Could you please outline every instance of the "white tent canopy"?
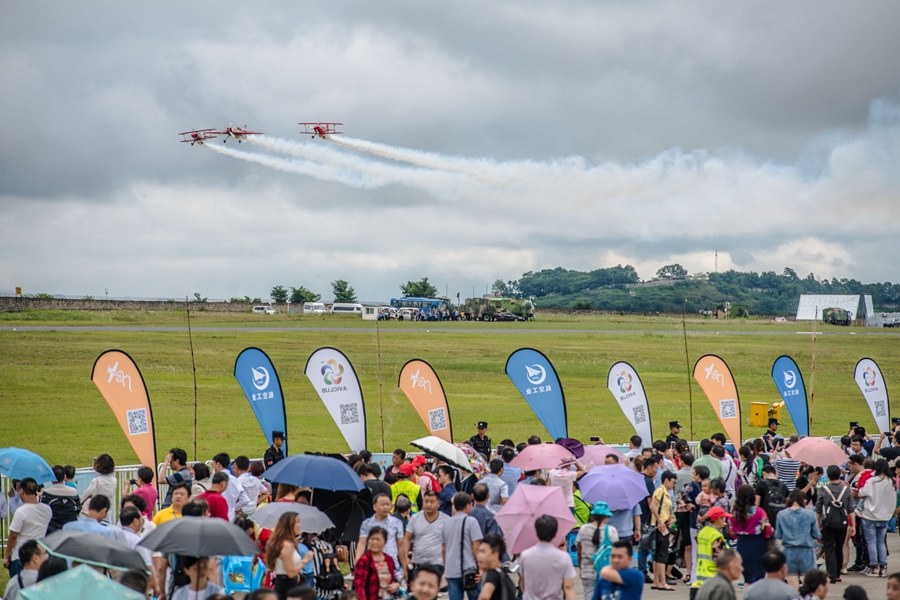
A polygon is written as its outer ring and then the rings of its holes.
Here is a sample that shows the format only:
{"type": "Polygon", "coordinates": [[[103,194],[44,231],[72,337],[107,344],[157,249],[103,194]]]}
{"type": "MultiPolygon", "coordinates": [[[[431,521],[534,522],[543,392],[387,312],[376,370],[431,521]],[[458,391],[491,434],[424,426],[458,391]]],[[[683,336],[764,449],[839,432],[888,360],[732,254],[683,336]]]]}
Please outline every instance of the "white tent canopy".
{"type": "Polygon", "coordinates": [[[824,309],[833,308],[840,308],[846,310],[850,315],[851,320],[855,320],[857,315],[860,295],[801,295],[799,302],[796,316],[796,320],[822,320],[822,313],[824,309]]]}

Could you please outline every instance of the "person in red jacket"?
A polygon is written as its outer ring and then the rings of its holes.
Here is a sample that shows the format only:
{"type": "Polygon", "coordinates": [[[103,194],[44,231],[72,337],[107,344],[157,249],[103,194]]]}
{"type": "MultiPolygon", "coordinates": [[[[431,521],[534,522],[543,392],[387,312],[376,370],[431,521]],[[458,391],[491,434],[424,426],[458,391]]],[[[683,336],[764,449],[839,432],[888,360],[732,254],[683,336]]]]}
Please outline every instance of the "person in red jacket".
{"type": "Polygon", "coordinates": [[[370,529],[367,536],[367,551],[357,560],[354,570],[354,591],[360,600],[381,600],[395,594],[399,588],[396,578],[396,566],[392,557],[384,553],[384,547],[386,543],[387,533],[383,528],[377,526],[370,529]]]}
{"type": "Polygon", "coordinates": [[[227,501],[221,494],[228,488],[229,478],[227,474],[223,472],[219,472],[213,476],[211,485],[209,490],[197,496],[203,499],[208,503],[211,517],[217,517],[228,521],[228,506],[227,501]]]}

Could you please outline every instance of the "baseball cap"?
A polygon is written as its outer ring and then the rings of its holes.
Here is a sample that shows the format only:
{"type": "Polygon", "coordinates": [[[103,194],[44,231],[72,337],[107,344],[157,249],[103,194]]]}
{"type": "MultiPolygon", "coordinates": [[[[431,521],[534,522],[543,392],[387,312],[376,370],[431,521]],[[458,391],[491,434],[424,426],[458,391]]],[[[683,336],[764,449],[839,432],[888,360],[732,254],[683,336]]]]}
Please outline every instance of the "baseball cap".
{"type": "Polygon", "coordinates": [[[424,456],[420,455],[415,457],[412,461],[411,466],[415,468],[416,467],[426,464],[426,460],[424,456]]]}
{"type": "Polygon", "coordinates": [[[399,468],[399,473],[404,476],[408,477],[410,475],[414,472],[414,467],[408,463],[403,463],[399,468]]]}
{"type": "Polygon", "coordinates": [[[732,517],[733,515],[727,512],[722,508],[717,506],[713,506],[715,507],[710,508],[707,514],[708,519],[713,521],[723,517],[732,517]]]}

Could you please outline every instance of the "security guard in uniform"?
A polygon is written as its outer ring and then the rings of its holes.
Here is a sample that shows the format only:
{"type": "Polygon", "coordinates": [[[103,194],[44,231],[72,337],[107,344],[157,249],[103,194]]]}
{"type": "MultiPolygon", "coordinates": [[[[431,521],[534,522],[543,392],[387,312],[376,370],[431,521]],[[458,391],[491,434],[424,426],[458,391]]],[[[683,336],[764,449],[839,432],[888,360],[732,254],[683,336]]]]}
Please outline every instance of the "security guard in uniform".
{"type": "Polygon", "coordinates": [[[669,445],[676,442],[680,439],[680,431],[681,427],[680,423],[676,419],[676,421],[669,421],[670,433],[666,439],[666,443],[669,445]]]}
{"type": "Polygon", "coordinates": [[[477,435],[475,435],[470,438],[468,443],[472,446],[472,448],[481,454],[487,462],[490,458],[493,449],[491,439],[486,434],[488,423],[482,421],[477,423],[477,435]]]}
{"type": "Polygon", "coordinates": [[[264,455],[264,464],[267,470],[269,469],[277,463],[285,458],[282,448],[284,444],[285,436],[284,432],[278,431],[272,431],[273,444],[266,451],[264,455]]]}

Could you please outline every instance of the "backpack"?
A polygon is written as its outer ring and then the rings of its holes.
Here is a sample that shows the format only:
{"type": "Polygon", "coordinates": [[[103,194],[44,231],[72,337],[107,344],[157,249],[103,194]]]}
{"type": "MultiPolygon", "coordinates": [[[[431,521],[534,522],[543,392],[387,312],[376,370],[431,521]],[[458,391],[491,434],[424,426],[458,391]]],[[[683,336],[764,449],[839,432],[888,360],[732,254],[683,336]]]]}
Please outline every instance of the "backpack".
{"type": "Polygon", "coordinates": [[[826,502],[823,497],[823,514],[822,523],[823,527],[836,528],[842,528],[847,527],[848,519],[848,512],[842,501],[847,488],[843,488],[836,498],[830,489],[827,485],[822,488],[832,499],[826,502]]]}
{"type": "Polygon", "coordinates": [[[765,499],[765,511],[770,520],[774,520],[777,513],[786,508],[787,502],[786,486],[781,482],[777,480],[765,480],[767,489],[765,499]]]}
{"type": "Polygon", "coordinates": [[[322,555],[321,560],[322,560],[321,567],[315,574],[315,587],[321,590],[340,590],[344,589],[344,580],[337,555],[333,552],[322,555]]]}
{"type": "Polygon", "coordinates": [[[77,520],[81,510],[81,503],[79,497],[58,496],[47,493],[43,497],[42,501],[51,508],[52,513],[52,517],[47,529],[47,534],[60,530],[67,523],[77,520]]]}
{"type": "Polygon", "coordinates": [[[604,529],[604,537],[597,550],[592,557],[592,561],[599,578],[599,574],[602,568],[609,565],[611,556],[612,544],[609,538],[609,527],[607,524],[604,529]]]}

